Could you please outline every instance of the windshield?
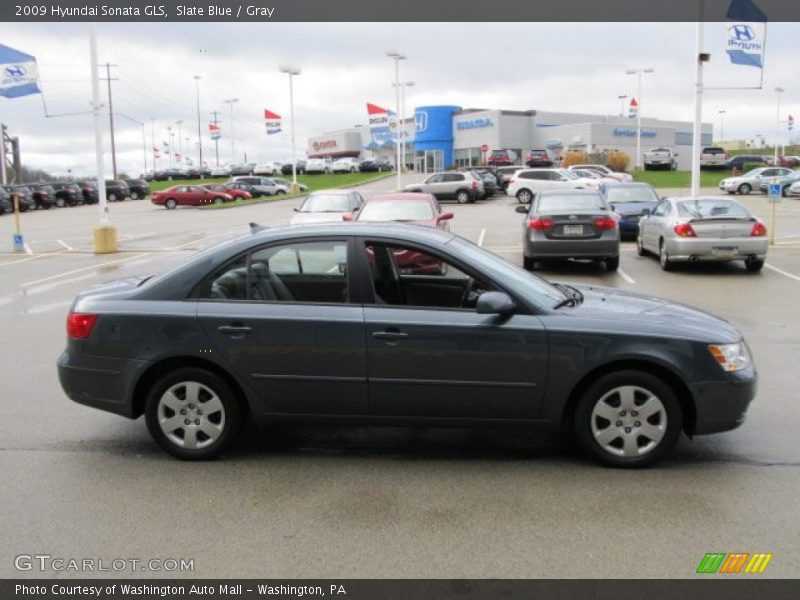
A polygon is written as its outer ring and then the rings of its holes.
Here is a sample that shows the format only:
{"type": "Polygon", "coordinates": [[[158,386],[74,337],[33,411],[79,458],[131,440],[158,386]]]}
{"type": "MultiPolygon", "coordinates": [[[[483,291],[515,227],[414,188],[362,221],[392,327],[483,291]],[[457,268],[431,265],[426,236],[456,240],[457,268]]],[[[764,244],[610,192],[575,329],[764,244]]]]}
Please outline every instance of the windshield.
{"type": "Polygon", "coordinates": [[[435,217],[431,204],[427,201],[407,200],[401,200],[399,201],[377,201],[367,202],[358,214],[358,220],[363,221],[418,221],[429,220],[435,217]]]}
{"type": "Polygon", "coordinates": [[[757,169],[754,169],[746,173],[745,173],[743,177],[756,177],[766,169],[760,168],[757,169]]]}
{"type": "Polygon", "coordinates": [[[583,195],[544,195],[539,198],[538,205],[538,212],[544,212],[572,211],[581,210],[601,210],[605,208],[601,197],[596,194],[587,194],[583,195]]]}
{"type": "Polygon", "coordinates": [[[466,258],[470,265],[497,279],[501,283],[507,284],[524,297],[532,301],[543,308],[552,309],[565,299],[565,295],[553,285],[545,280],[470,242],[459,237],[454,237],[448,244],[453,246],[466,258]]]}
{"type": "Polygon", "coordinates": [[[652,188],[643,186],[637,186],[626,185],[626,186],[612,187],[606,188],[606,196],[609,202],[613,204],[630,203],[634,203],[657,202],[659,199],[656,193],[652,188]]]}
{"type": "Polygon", "coordinates": [[[350,211],[348,196],[344,194],[314,194],[307,197],[306,201],[301,206],[299,212],[341,212],[345,213],[350,211]]]}
{"type": "Polygon", "coordinates": [[[686,216],[694,218],[719,218],[723,217],[748,218],[752,215],[741,205],[734,201],[722,199],[708,199],[702,199],[686,200],[677,202],[679,212],[682,216],[686,216]]]}

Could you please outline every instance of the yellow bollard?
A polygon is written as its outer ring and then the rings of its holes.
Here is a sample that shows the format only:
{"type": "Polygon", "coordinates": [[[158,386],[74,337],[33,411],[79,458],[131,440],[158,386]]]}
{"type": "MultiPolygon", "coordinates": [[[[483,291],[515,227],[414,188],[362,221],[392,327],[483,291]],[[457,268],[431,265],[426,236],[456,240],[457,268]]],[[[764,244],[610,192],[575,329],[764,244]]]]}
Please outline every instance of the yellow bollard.
{"type": "Polygon", "coordinates": [[[93,229],[93,241],[94,253],[97,254],[113,253],[118,251],[117,234],[116,228],[112,226],[99,226],[93,229]]]}

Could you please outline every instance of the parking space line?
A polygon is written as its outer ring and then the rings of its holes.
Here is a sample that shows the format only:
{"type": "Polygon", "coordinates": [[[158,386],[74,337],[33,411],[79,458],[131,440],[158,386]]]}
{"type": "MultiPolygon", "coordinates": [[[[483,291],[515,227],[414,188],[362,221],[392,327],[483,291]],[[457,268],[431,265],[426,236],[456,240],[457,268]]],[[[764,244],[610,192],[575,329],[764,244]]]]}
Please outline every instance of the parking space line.
{"type": "Polygon", "coordinates": [[[67,250],[74,250],[74,247],[71,246],[63,241],[59,239],[60,240],[56,240],[57,242],[58,243],[67,250]]]}
{"type": "Polygon", "coordinates": [[[618,268],[617,272],[625,281],[631,284],[636,284],[636,281],[628,274],[623,270],[618,268]]]}
{"type": "Polygon", "coordinates": [[[784,271],[783,270],[766,263],[764,266],[771,270],[797,281],[800,281],[800,276],[784,271]]]}
{"type": "Polygon", "coordinates": [[[33,281],[22,283],[19,287],[29,287],[38,284],[43,283],[71,275],[88,270],[94,269],[114,264],[117,264],[146,256],[150,254],[149,252],[143,253],[117,260],[94,264],[88,266],[75,269],[69,271],[33,281]]]}
{"type": "Polygon", "coordinates": [[[37,254],[23,258],[19,260],[4,262],[0,263],[0,267],[4,266],[13,265],[43,258],[50,256],[58,255],[63,254],[67,252],[67,250],[62,250],[48,253],[37,254]]]}
{"type": "Polygon", "coordinates": [[[24,242],[23,246],[25,251],[28,255],[30,255],[34,254],[32,250],[28,244],[24,242]]]}
{"type": "Polygon", "coordinates": [[[486,231],[484,227],[480,232],[477,242],[477,244],[480,248],[482,245],[485,237],[486,231]]]}

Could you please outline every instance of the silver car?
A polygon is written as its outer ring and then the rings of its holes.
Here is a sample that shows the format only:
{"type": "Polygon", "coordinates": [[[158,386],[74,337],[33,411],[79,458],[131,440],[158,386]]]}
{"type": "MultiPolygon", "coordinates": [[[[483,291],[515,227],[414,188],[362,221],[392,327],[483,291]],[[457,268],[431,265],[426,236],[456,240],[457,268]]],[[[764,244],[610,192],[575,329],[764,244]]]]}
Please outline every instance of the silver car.
{"type": "Polygon", "coordinates": [[[351,214],[359,209],[365,200],[359,192],[351,190],[321,190],[309,194],[301,205],[294,209],[295,213],[291,220],[291,225],[299,225],[326,222],[341,222],[344,216],[351,214]]]}
{"type": "Polygon", "coordinates": [[[406,185],[403,191],[408,192],[430,193],[435,196],[437,200],[448,200],[453,199],[462,204],[474,202],[485,195],[484,181],[478,175],[471,171],[465,172],[445,172],[432,174],[427,179],[420,183],[406,185]]]}
{"type": "Polygon", "coordinates": [[[748,271],[761,271],[767,254],[768,244],[766,227],[742,205],[731,199],[715,197],[688,197],[684,198],[664,198],[650,211],[645,210],[639,224],[639,235],[637,239],[637,249],[640,256],[652,253],[659,257],[662,268],[666,271],[671,270],[676,262],[721,261],[743,260],[748,271]]]}
{"type": "Polygon", "coordinates": [[[783,177],[790,174],[792,170],[787,168],[779,167],[763,167],[754,169],[740,176],[727,177],[719,182],[719,189],[727,192],[730,194],[748,194],[755,190],[759,190],[760,186],[764,181],[768,181],[776,177],[783,177]]]}

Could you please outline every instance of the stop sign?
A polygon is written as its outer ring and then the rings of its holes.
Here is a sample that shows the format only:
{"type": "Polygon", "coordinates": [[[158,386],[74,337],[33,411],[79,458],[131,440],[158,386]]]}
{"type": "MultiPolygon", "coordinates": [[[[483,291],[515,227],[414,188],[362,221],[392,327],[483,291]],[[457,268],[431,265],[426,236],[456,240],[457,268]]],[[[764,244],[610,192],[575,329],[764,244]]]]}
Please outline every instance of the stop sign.
{"type": "Polygon", "coordinates": [[[485,153],[488,152],[489,148],[487,144],[483,144],[481,147],[481,151],[485,153]]]}

